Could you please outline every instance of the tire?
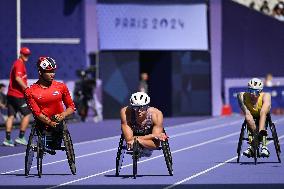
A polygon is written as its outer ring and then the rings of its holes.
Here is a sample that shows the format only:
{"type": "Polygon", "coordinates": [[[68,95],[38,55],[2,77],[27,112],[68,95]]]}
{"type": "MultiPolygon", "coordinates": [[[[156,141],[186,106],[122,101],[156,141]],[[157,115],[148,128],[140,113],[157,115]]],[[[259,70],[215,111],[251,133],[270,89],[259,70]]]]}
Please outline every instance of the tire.
{"type": "Polygon", "coordinates": [[[119,145],[116,158],[116,176],[119,176],[120,171],[123,161],[125,150],[124,148],[123,150],[123,145],[124,139],[123,135],[121,135],[119,143],[119,145]]]}
{"type": "Polygon", "coordinates": [[[139,144],[137,140],[135,139],[137,138],[134,138],[133,149],[132,160],[133,158],[133,178],[136,179],[137,173],[137,167],[139,155],[139,144]]]}
{"type": "Polygon", "coordinates": [[[25,175],[28,176],[30,171],[30,169],[32,165],[34,155],[34,151],[36,147],[37,146],[33,144],[33,140],[35,132],[35,130],[34,126],[33,126],[30,133],[27,146],[26,150],[25,161],[25,175]]]}
{"type": "Polygon", "coordinates": [[[243,140],[246,126],[246,125],[245,121],[242,125],[240,134],[238,143],[237,152],[238,156],[237,161],[238,164],[240,159],[241,153],[243,140]]]}
{"type": "Polygon", "coordinates": [[[42,166],[43,152],[43,148],[41,138],[42,137],[38,135],[37,148],[37,165],[38,175],[40,179],[42,175],[42,166]]]}
{"type": "Polygon", "coordinates": [[[72,174],[75,175],[76,175],[76,171],[75,158],[75,154],[72,141],[70,134],[68,130],[64,130],[66,131],[63,131],[63,137],[65,148],[66,154],[68,161],[69,166],[72,174]]]}
{"type": "Polygon", "coordinates": [[[169,175],[173,176],[172,160],[171,154],[169,150],[169,146],[168,143],[167,145],[168,141],[161,141],[162,148],[166,164],[169,174],[169,175]]]}
{"type": "Polygon", "coordinates": [[[278,162],[281,163],[280,153],[281,153],[280,145],[276,130],[275,124],[273,122],[270,126],[270,127],[272,134],[274,145],[276,151],[277,159],[278,157],[278,162]]]}

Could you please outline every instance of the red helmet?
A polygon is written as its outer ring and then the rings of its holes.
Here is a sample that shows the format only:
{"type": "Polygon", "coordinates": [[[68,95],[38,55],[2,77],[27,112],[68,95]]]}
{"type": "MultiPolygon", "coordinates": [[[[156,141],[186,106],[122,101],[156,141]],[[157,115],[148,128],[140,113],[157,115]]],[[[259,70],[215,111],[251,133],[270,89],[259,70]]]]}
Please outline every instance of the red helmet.
{"type": "Polygon", "coordinates": [[[46,71],[56,70],[56,63],[54,59],[49,57],[39,57],[37,64],[38,69],[46,71]]]}
{"type": "Polygon", "coordinates": [[[22,47],[20,50],[20,53],[24,55],[30,55],[31,53],[30,49],[26,47],[22,47]]]}

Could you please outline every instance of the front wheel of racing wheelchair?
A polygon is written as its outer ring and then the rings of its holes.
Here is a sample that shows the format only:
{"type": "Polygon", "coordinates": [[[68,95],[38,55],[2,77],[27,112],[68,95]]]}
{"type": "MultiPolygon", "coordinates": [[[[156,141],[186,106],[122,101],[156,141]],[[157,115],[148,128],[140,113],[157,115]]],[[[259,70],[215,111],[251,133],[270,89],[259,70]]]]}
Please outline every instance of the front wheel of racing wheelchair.
{"type": "MultiPolygon", "coordinates": [[[[277,157],[279,163],[281,163],[281,159],[280,156],[281,150],[279,141],[277,133],[275,124],[272,122],[271,115],[269,114],[267,114],[266,122],[265,124],[266,130],[270,129],[271,133],[271,136],[268,135],[267,137],[267,141],[273,141],[277,157]]],[[[243,141],[249,141],[248,137],[245,137],[245,133],[248,129],[246,120],[245,120],[242,125],[238,143],[237,152],[238,155],[237,159],[237,163],[239,163],[241,154],[243,141]]],[[[256,124],[257,126],[257,133],[256,131],[253,135],[253,142],[252,144],[254,151],[253,153],[254,163],[257,164],[257,158],[259,158],[260,157],[259,150],[260,141],[258,136],[259,136],[258,128],[258,124],[256,124]]]]}
{"type": "Polygon", "coordinates": [[[36,153],[37,165],[38,176],[41,177],[42,173],[42,164],[44,155],[47,153],[54,155],[55,154],[55,150],[59,150],[66,151],[66,153],[70,169],[72,174],[75,175],[76,173],[75,159],[75,155],[72,140],[65,121],[60,122],[57,126],[62,128],[60,133],[61,135],[59,139],[55,139],[54,136],[51,136],[50,133],[43,131],[45,130],[39,129],[41,124],[34,123],[32,126],[27,146],[26,150],[25,161],[25,175],[27,176],[29,175],[35,153],[36,153]],[[61,146],[62,141],[63,139],[64,145],[65,146],[61,146]]]}
{"type": "MultiPolygon", "coordinates": [[[[160,141],[161,143],[159,148],[155,149],[156,150],[162,150],[165,160],[168,172],[170,176],[173,176],[173,164],[172,157],[170,149],[168,140],[167,139],[164,141],[160,141]]],[[[116,176],[119,176],[123,161],[124,155],[127,151],[127,147],[125,139],[123,134],[122,133],[119,142],[119,144],[116,159],[116,176]]],[[[139,143],[138,140],[134,139],[133,148],[132,152],[128,153],[131,154],[132,154],[133,166],[133,178],[135,179],[137,176],[137,166],[140,156],[139,148],[141,148],[139,143]]]]}

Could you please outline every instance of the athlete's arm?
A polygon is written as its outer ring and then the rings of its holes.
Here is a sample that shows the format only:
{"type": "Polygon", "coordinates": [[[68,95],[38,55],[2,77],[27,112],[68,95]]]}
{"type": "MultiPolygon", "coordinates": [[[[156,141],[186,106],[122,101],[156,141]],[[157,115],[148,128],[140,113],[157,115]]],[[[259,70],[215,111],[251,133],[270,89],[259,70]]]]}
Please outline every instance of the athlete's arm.
{"type": "Polygon", "coordinates": [[[75,105],[72,99],[68,89],[65,84],[64,86],[63,84],[62,100],[66,108],[66,110],[60,114],[55,115],[55,118],[57,122],[59,122],[66,118],[68,116],[74,113],[75,109],[75,105]]]}
{"type": "Polygon", "coordinates": [[[127,143],[131,142],[133,139],[133,132],[131,128],[128,124],[127,119],[127,107],[123,107],[125,108],[122,108],[120,112],[121,124],[121,129],[123,133],[125,139],[127,143]]]}
{"type": "Polygon", "coordinates": [[[141,138],[145,140],[151,140],[158,139],[163,141],[168,138],[167,137],[163,131],[163,116],[162,112],[157,109],[154,110],[152,114],[152,119],[153,125],[152,134],[147,135],[143,136],[139,136],[139,138],[141,138]]]}
{"type": "Polygon", "coordinates": [[[24,82],[22,78],[20,76],[16,76],[15,79],[21,87],[23,91],[24,90],[28,87],[27,86],[24,82]]]}
{"type": "Polygon", "coordinates": [[[244,103],[244,99],[243,98],[244,92],[240,92],[239,94],[238,92],[237,99],[238,97],[238,102],[241,109],[245,115],[248,114],[250,114],[250,112],[247,108],[244,103]]]}
{"type": "Polygon", "coordinates": [[[260,114],[259,124],[260,130],[264,130],[265,129],[265,125],[266,117],[269,112],[271,108],[271,97],[270,93],[264,93],[263,98],[263,104],[261,109],[260,114]]]}

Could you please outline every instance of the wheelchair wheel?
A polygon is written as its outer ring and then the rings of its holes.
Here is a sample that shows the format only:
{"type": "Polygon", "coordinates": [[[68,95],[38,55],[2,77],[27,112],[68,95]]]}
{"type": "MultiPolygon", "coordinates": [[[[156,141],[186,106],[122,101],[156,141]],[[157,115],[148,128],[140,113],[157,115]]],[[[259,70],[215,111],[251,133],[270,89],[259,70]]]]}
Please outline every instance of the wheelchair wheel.
{"type": "Polygon", "coordinates": [[[169,175],[173,176],[172,160],[171,153],[169,147],[168,140],[164,141],[161,141],[162,148],[163,152],[167,167],[169,174],[169,175]]]}
{"type": "Polygon", "coordinates": [[[119,176],[120,171],[122,164],[126,148],[125,150],[124,145],[124,139],[123,135],[121,135],[119,143],[118,152],[117,150],[116,165],[116,176],[119,176]]]}
{"type": "Polygon", "coordinates": [[[253,135],[253,140],[252,144],[254,151],[254,162],[256,166],[257,163],[257,159],[259,156],[259,143],[258,136],[258,132],[256,131],[253,135]]]}
{"type": "Polygon", "coordinates": [[[238,164],[240,159],[241,153],[243,140],[246,127],[246,123],[245,121],[242,125],[242,126],[239,138],[237,150],[238,158],[237,157],[237,162],[238,164]]]}
{"type": "Polygon", "coordinates": [[[28,176],[30,171],[30,169],[32,165],[34,154],[35,151],[37,147],[37,142],[34,140],[36,140],[35,131],[35,127],[33,126],[30,133],[28,141],[28,144],[26,149],[25,162],[25,175],[28,176]]]}
{"type": "Polygon", "coordinates": [[[134,138],[133,149],[132,160],[133,158],[133,178],[136,179],[137,173],[137,167],[139,156],[139,142],[135,139],[137,138],[134,138]]]}
{"type": "Polygon", "coordinates": [[[42,142],[41,137],[42,136],[38,135],[37,146],[37,165],[38,175],[40,179],[42,175],[42,166],[43,152],[44,154],[43,150],[43,146],[42,142]]]}
{"type": "Polygon", "coordinates": [[[73,175],[77,174],[76,173],[75,159],[75,155],[72,141],[70,134],[68,130],[64,130],[66,131],[63,131],[63,136],[64,144],[66,149],[66,153],[70,169],[73,175]]]}
{"type": "Polygon", "coordinates": [[[270,126],[270,127],[272,134],[274,144],[277,156],[279,163],[281,163],[280,153],[281,153],[280,145],[276,130],[275,124],[273,122],[270,126]]]}

